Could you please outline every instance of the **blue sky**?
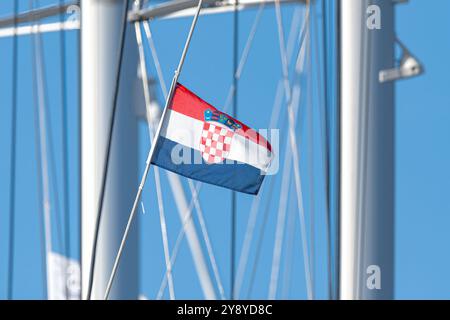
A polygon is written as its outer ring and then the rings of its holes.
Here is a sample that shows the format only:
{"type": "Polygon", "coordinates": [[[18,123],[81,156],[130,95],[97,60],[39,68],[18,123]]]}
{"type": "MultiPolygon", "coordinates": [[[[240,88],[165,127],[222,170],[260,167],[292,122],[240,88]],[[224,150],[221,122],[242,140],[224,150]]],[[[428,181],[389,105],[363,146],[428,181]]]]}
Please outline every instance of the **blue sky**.
{"type": "MultiPolygon", "coordinates": [[[[450,262],[448,251],[450,218],[447,192],[450,188],[450,153],[446,143],[450,134],[450,92],[447,79],[450,72],[450,44],[448,40],[450,2],[446,0],[412,0],[409,4],[397,6],[397,35],[425,65],[426,73],[419,78],[398,82],[396,94],[397,131],[396,242],[396,298],[450,298],[448,291],[450,262]]],[[[17,211],[14,289],[14,298],[43,299],[42,263],[39,229],[39,203],[37,191],[33,105],[31,38],[27,36],[19,39],[19,80],[17,160],[17,211]]],[[[232,77],[232,15],[226,14],[200,18],[180,81],[209,102],[220,108],[224,105],[232,77]]],[[[272,8],[267,8],[262,17],[246,67],[239,85],[239,119],[255,128],[267,128],[281,70],[275,15],[272,8]]],[[[312,96],[312,113],[310,118],[306,98],[301,101],[298,134],[301,138],[301,165],[307,216],[315,207],[316,255],[315,273],[317,297],[326,298],[326,262],[322,165],[319,141],[311,144],[310,133],[318,140],[319,125],[317,88],[308,85],[313,79],[301,79],[302,88],[312,96]],[[309,199],[314,195],[314,207],[309,199]],[[310,184],[314,176],[314,189],[310,184]]],[[[1,150],[0,167],[0,298],[6,298],[8,229],[9,157],[11,114],[11,39],[0,39],[0,104],[0,146],[1,150]]],[[[141,292],[150,298],[155,297],[165,268],[153,177],[150,176],[144,192],[145,215],[139,215],[141,292]]],[[[229,293],[230,191],[212,186],[204,186],[201,191],[201,201],[225,291],[229,293]]],[[[69,153],[72,257],[78,259],[78,221],[77,110],[78,100],[76,31],[67,32],[67,53],[70,149],[69,153]]],[[[60,108],[59,34],[44,35],[48,104],[55,148],[56,178],[62,197],[61,115],[60,108]]],[[[178,61],[191,19],[155,21],[153,31],[165,79],[168,85],[178,61]]],[[[268,220],[251,298],[267,298],[281,177],[281,173],[265,181],[266,187],[275,179],[274,191],[263,198],[270,202],[268,220]]],[[[291,268],[291,277],[285,277],[290,286],[284,290],[280,284],[279,297],[305,299],[306,295],[298,222],[295,213],[296,204],[292,195],[288,203],[288,218],[293,216],[293,249],[284,251],[281,268],[282,272],[291,268]]],[[[174,270],[176,298],[202,298],[189,250],[184,242],[174,270]]],[[[166,207],[170,247],[174,245],[180,225],[167,182],[163,176],[164,203],[166,207]]],[[[238,257],[252,201],[251,196],[238,195],[238,257]]],[[[252,10],[240,14],[240,47],[241,51],[257,11],[252,10]]],[[[145,123],[140,123],[139,154],[141,173],[149,144],[145,123]]],[[[283,10],[284,26],[288,31],[294,8],[290,6],[283,10]]],[[[12,10],[12,1],[1,1],[0,16],[9,15],[12,10]]],[[[283,154],[286,136],[286,121],[279,124],[283,154]]],[[[246,297],[249,276],[248,272],[241,297],[246,297]]],[[[155,76],[154,66],[148,58],[150,75],[155,76]]],[[[27,10],[28,3],[21,1],[21,10],[27,10]]],[[[55,239],[56,251],[64,252],[55,239]]],[[[42,5],[56,2],[51,0],[42,1],[42,5]]],[[[311,74],[318,70],[314,63],[311,74]]],[[[254,258],[254,245],[249,260],[254,258]]],[[[163,96],[156,90],[160,102],[163,96]]],[[[260,218],[256,230],[263,223],[260,218]]],[[[295,191],[291,184],[290,193],[295,191]]]]}

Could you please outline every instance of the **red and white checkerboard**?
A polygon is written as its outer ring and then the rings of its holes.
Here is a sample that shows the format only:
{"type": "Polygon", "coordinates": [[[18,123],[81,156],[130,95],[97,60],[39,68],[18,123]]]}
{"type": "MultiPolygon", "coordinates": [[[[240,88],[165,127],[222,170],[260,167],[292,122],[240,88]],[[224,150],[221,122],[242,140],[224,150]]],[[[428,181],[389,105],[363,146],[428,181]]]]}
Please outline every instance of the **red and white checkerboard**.
{"type": "Polygon", "coordinates": [[[208,163],[213,164],[217,164],[223,162],[224,158],[228,156],[230,149],[232,139],[234,132],[224,127],[205,122],[203,128],[200,144],[200,149],[203,159],[208,163]]]}

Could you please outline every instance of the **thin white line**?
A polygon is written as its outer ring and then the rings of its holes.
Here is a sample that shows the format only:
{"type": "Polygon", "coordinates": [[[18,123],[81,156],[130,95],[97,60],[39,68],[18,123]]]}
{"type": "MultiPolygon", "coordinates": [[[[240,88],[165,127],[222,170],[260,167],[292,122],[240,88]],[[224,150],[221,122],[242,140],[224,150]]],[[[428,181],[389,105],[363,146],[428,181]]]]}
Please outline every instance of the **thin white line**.
{"type": "MultiPolygon", "coordinates": [[[[178,234],[174,247],[172,251],[171,264],[174,265],[185,233],[185,228],[188,222],[191,220],[192,216],[194,203],[193,199],[192,199],[189,206],[188,211],[183,222],[178,234]]],[[[168,274],[167,269],[159,288],[156,299],[160,300],[167,284],[167,278],[168,274]]],[[[196,194],[198,194],[201,188],[202,184],[203,183],[197,182],[195,187],[196,191],[196,194]]]]}
{"type": "MultiPolygon", "coordinates": [[[[236,70],[235,79],[238,80],[240,79],[244,68],[248,59],[250,51],[259,23],[265,5],[264,3],[259,6],[259,9],[255,17],[251,30],[247,39],[245,47],[239,62],[238,69],[236,70]]],[[[227,97],[223,110],[225,112],[227,112],[231,104],[232,98],[234,97],[236,89],[232,83],[229,89],[227,97]]]]}
{"type": "MultiPolygon", "coordinates": [[[[286,94],[288,118],[289,124],[289,141],[291,146],[294,168],[294,175],[300,221],[302,244],[304,259],[304,263],[306,282],[307,294],[309,301],[314,297],[310,267],[310,262],[308,250],[308,244],[306,232],[306,224],[303,203],[301,181],[299,165],[299,157],[296,139],[295,128],[295,117],[292,108],[292,101],[287,58],[282,21],[281,10],[279,0],[276,0],[275,4],[275,8],[279,39],[279,43],[282,66],[282,69],[286,94]]],[[[310,3],[308,3],[308,12],[310,9],[310,3]]]]}
{"type": "Polygon", "coordinates": [[[189,182],[188,182],[198,217],[204,239],[212,267],[217,284],[222,300],[225,300],[225,294],[223,286],[220,277],[220,275],[212,246],[208,233],[207,229],[200,204],[198,199],[198,195],[195,187],[193,181],[189,179],[189,182]]]}
{"type": "MultiPolygon", "coordinates": [[[[64,30],[73,30],[80,29],[80,22],[74,19],[73,21],[42,24],[38,24],[23,26],[17,28],[17,34],[18,36],[35,34],[39,33],[43,33],[56,32],[64,30]]],[[[0,38],[5,37],[10,37],[14,35],[14,28],[0,28],[0,38]]]]}
{"type": "MultiPolygon", "coordinates": [[[[238,298],[241,290],[247,265],[251,244],[254,234],[254,230],[259,212],[262,190],[261,190],[259,195],[253,199],[245,235],[238,266],[238,270],[236,279],[234,297],[238,298]]],[[[270,121],[269,128],[274,128],[278,122],[284,93],[281,79],[278,84],[270,121]]],[[[300,13],[299,8],[296,8],[292,18],[291,27],[289,35],[289,43],[292,44],[296,38],[300,13]]],[[[288,59],[290,60],[294,50],[294,45],[288,45],[288,59]]]]}
{"type": "MultiPolygon", "coordinates": [[[[160,221],[163,244],[166,267],[168,272],[169,294],[171,300],[175,299],[172,271],[172,266],[170,260],[170,256],[167,232],[163,201],[161,187],[159,168],[154,165],[154,176],[156,188],[159,212],[160,216],[160,221]]],[[[142,42],[142,37],[139,22],[135,22],[135,32],[138,45],[141,71],[147,115],[150,115],[150,94],[148,86],[148,79],[145,61],[145,55],[142,42]]],[[[147,117],[148,128],[150,139],[153,142],[153,133],[154,129],[152,125],[152,121],[147,117]]]]}
{"type": "Polygon", "coordinates": [[[152,34],[150,28],[149,22],[147,20],[143,22],[143,24],[144,28],[151,52],[154,63],[162,92],[164,97],[167,97],[168,92],[165,83],[164,78],[155,45],[152,34]]]}

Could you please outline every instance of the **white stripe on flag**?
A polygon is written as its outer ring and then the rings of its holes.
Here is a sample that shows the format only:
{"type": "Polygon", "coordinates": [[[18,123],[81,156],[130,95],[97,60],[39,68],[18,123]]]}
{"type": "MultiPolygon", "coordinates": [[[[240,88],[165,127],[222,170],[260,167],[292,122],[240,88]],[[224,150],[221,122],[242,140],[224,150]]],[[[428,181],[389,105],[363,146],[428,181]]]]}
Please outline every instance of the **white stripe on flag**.
{"type": "MultiPolygon", "coordinates": [[[[167,112],[166,119],[161,131],[161,136],[162,136],[184,146],[200,151],[200,144],[203,127],[204,122],[169,109],[167,112]]],[[[238,134],[234,134],[231,144],[230,151],[226,158],[232,160],[248,164],[266,172],[271,160],[271,155],[266,148],[238,134]]]]}

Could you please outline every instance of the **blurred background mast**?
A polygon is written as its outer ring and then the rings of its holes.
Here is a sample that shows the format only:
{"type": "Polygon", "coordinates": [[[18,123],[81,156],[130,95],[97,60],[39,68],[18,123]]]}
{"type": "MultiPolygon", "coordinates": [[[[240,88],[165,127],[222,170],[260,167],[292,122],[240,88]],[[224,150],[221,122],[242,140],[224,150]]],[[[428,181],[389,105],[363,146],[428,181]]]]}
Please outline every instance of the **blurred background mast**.
{"type": "MultiPolygon", "coordinates": [[[[122,28],[123,0],[81,0],[81,65],[82,79],[81,83],[82,97],[82,150],[81,181],[82,187],[82,224],[81,228],[82,268],[82,298],[86,297],[93,238],[105,156],[104,151],[108,142],[108,130],[111,117],[119,51],[122,28]]],[[[92,294],[92,299],[102,299],[104,294],[108,278],[127,218],[126,214],[131,206],[137,184],[138,152],[137,116],[133,106],[133,81],[128,80],[136,78],[138,56],[132,27],[128,28],[125,43],[122,71],[118,98],[117,113],[115,120],[111,149],[111,158],[108,173],[103,210],[103,215],[100,228],[92,294]]],[[[119,268],[116,280],[111,293],[111,299],[137,299],[139,294],[138,277],[138,237],[136,225],[130,234],[122,263],[119,268]]]]}
{"type": "Polygon", "coordinates": [[[340,283],[339,293],[340,299],[393,299],[394,271],[394,204],[395,154],[394,150],[395,128],[394,82],[382,83],[379,78],[380,71],[394,68],[395,60],[394,56],[395,36],[394,9],[395,1],[389,0],[368,1],[364,0],[340,0],[339,25],[338,35],[340,39],[340,172],[340,253],[339,269],[340,283]]]}

